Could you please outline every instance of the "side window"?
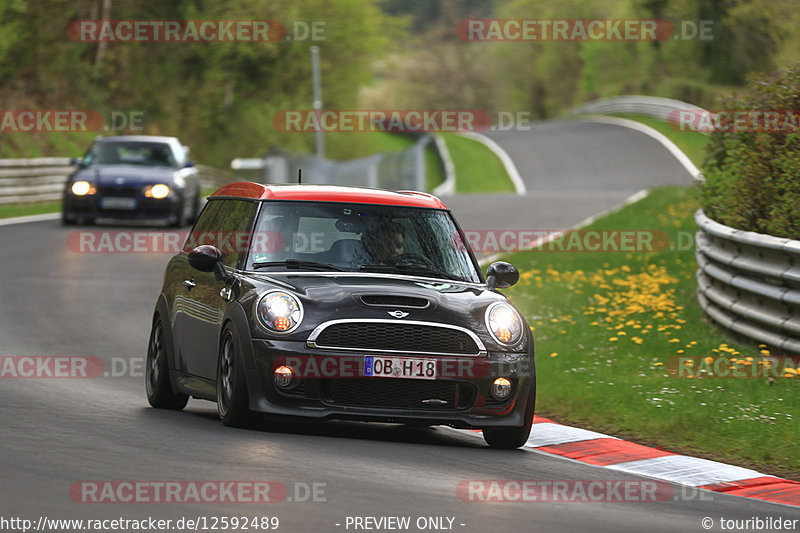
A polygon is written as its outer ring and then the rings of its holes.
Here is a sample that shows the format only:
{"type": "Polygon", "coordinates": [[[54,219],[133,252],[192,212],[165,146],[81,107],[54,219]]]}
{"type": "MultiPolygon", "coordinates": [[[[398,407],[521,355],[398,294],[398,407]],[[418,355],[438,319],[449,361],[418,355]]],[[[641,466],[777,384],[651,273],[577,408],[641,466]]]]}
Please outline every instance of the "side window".
{"type": "Polygon", "coordinates": [[[258,206],[257,202],[241,200],[225,199],[223,200],[211,200],[203,210],[190,233],[184,246],[184,251],[188,252],[197,246],[207,244],[216,246],[222,253],[223,265],[238,269],[240,260],[246,256],[251,234],[252,227],[258,206]]]}
{"type": "Polygon", "coordinates": [[[215,200],[211,200],[204,208],[198,218],[188,236],[183,249],[185,252],[189,252],[197,246],[205,244],[217,245],[217,240],[216,236],[220,228],[220,224],[225,206],[225,201],[215,200]]]}
{"type": "Polygon", "coordinates": [[[250,242],[253,225],[258,206],[257,202],[242,200],[221,200],[225,207],[220,220],[219,247],[223,254],[222,260],[224,265],[234,268],[239,268],[242,260],[246,258],[250,242]]]}

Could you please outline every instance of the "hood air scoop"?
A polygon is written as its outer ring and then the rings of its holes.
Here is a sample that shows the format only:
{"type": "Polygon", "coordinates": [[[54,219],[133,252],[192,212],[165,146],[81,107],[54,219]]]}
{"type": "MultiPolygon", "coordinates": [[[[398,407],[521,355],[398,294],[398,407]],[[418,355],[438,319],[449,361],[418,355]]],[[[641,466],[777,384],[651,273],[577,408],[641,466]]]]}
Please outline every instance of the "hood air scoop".
{"type": "Polygon", "coordinates": [[[416,309],[427,309],[430,305],[430,301],[425,298],[397,295],[361,295],[360,299],[363,304],[368,306],[375,307],[407,308],[416,309]]]}

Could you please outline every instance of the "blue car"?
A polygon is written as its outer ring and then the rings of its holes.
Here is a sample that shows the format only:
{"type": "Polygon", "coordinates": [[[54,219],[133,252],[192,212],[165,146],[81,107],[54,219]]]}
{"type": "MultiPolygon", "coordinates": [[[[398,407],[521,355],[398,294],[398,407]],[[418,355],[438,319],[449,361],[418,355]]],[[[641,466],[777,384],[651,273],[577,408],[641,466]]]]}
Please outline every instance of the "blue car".
{"type": "Polygon", "coordinates": [[[194,163],[188,159],[188,149],[175,137],[143,136],[115,136],[96,139],[83,158],[77,162],[78,168],[68,177],[63,194],[62,220],[65,225],[80,222],[91,223],[98,219],[157,222],[181,228],[196,218],[200,207],[200,184],[194,163]]]}

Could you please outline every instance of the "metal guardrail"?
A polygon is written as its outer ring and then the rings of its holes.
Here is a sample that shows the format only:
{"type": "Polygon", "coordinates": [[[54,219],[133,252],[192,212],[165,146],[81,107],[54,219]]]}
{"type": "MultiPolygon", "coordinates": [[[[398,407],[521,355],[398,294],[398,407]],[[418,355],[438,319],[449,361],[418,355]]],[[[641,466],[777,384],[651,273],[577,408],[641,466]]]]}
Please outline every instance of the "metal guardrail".
{"type": "MultiPolygon", "coordinates": [[[[311,154],[290,154],[276,147],[267,152],[263,158],[238,158],[231,161],[231,168],[238,171],[258,171],[258,176],[252,175],[249,179],[266,183],[293,183],[297,181],[298,170],[302,170],[302,183],[370,187],[394,190],[425,190],[426,180],[425,149],[428,145],[435,142],[435,138],[427,134],[417,135],[415,144],[399,152],[380,152],[364,158],[343,161],[329,159],[311,154]]],[[[434,143],[435,149],[440,147],[434,143]]]]}
{"type": "Polygon", "coordinates": [[[605,114],[614,113],[639,114],[664,120],[674,111],[688,111],[705,112],[703,108],[679,100],[657,97],[638,95],[627,95],[596,100],[585,104],[571,110],[569,114],[605,114]]]}
{"type": "MultiPolygon", "coordinates": [[[[67,176],[73,171],[74,166],[70,165],[70,158],[54,157],[19,159],[0,159],[0,205],[16,203],[27,203],[60,200],[67,176]]],[[[234,175],[205,165],[198,165],[197,169],[203,188],[217,187],[238,180],[234,175]]]]}
{"type": "Polygon", "coordinates": [[[699,265],[697,276],[699,305],[709,317],[726,329],[784,351],[800,355],[800,241],[734,229],[709,219],[701,209],[695,213],[695,220],[698,225],[696,257],[699,265]]]}
{"type": "Polygon", "coordinates": [[[72,170],[69,158],[48,157],[50,158],[16,159],[10,159],[0,160],[0,205],[14,203],[49,201],[60,199],[66,177],[72,170]]]}

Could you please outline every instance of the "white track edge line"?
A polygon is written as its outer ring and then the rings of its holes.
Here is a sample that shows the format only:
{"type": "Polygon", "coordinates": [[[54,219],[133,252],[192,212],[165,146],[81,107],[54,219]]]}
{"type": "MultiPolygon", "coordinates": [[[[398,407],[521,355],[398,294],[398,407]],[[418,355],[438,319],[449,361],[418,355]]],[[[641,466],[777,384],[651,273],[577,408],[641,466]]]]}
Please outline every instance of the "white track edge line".
{"type": "Polygon", "coordinates": [[[527,189],[513,161],[506,151],[490,138],[478,133],[470,131],[458,132],[458,135],[474,140],[481,143],[491,150],[501,161],[506,171],[514,186],[517,195],[526,195],[527,189]]]}
{"type": "Polygon", "coordinates": [[[56,220],[62,215],[59,213],[48,213],[44,214],[23,216],[6,218],[0,219],[0,226],[5,226],[19,224],[52,220],[56,220]]]}
{"type": "Polygon", "coordinates": [[[671,140],[661,133],[654,129],[642,123],[633,120],[617,117],[613,117],[598,115],[589,115],[584,119],[594,122],[602,123],[624,127],[637,131],[649,136],[657,141],[668,150],[685,169],[690,175],[694,181],[703,181],[703,177],[702,173],[694,164],[683,151],[674,144],[671,140]]]}

